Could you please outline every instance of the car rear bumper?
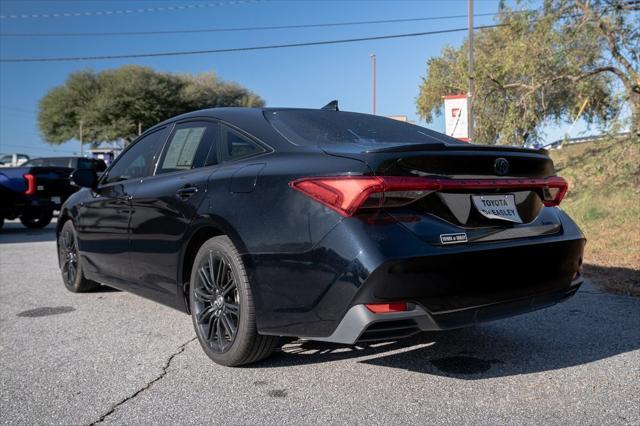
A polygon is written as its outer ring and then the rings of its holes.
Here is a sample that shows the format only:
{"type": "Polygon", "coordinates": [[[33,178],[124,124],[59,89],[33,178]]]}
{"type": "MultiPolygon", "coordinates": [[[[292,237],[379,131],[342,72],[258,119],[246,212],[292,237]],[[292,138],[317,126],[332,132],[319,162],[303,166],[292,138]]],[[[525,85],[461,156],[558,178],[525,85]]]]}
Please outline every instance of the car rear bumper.
{"type": "Polygon", "coordinates": [[[387,261],[372,272],[354,299],[352,304],[401,300],[414,302],[423,306],[430,312],[437,315],[449,312],[547,293],[567,290],[581,265],[584,245],[584,239],[538,242],[531,241],[525,245],[515,245],[500,247],[478,247],[475,251],[452,252],[442,252],[434,255],[387,261]]]}
{"type": "Polygon", "coordinates": [[[333,333],[327,337],[309,337],[309,339],[343,344],[350,344],[394,340],[408,337],[423,331],[437,331],[465,327],[480,323],[498,320],[552,306],[569,298],[577,292],[583,281],[580,275],[571,284],[568,288],[505,301],[490,303],[485,305],[465,307],[444,312],[433,313],[420,304],[408,303],[408,310],[403,312],[373,313],[363,304],[354,305],[347,312],[333,333]]]}
{"type": "MultiPolygon", "coordinates": [[[[345,220],[333,229],[313,250],[302,253],[251,255],[245,258],[251,280],[255,284],[258,327],[260,334],[291,336],[304,336],[310,339],[353,342],[353,333],[340,341],[332,338],[346,318],[351,318],[354,307],[372,303],[407,302],[418,311],[400,315],[409,315],[417,323],[416,330],[433,330],[454,328],[513,315],[551,305],[575,293],[577,286],[575,274],[580,270],[585,242],[584,236],[569,217],[558,211],[562,226],[556,234],[501,241],[459,244],[448,246],[430,244],[400,224],[392,222],[387,225],[373,225],[358,219],[345,220]],[[417,322],[415,316],[424,318],[417,322]]],[[[355,328],[364,333],[372,321],[376,324],[380,318],[393,318],[388,313],[379,318],[366,315],[367,321],[357,320],[365,328],[355,328]]]]}
{"type": "Polygon", "coordinates": [[[49,197],[28,196],[21,194],[4,194],[0,199],[0,216],[8,218],[14,218],[23,215],[36,214],[44,210],[59,210],[62,203],[54,203],[49,197]]]}

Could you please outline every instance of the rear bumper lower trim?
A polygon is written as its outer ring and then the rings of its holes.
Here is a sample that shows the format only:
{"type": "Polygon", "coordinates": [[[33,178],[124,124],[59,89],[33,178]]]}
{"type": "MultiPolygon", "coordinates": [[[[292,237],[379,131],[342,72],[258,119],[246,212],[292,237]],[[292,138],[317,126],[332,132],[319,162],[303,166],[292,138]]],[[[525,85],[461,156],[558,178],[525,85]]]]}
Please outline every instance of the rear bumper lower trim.
{"type": "Polygon", "coordinates": [[[409,311],[376,314],[368,310],[363,303],[351,307],[347,312],[333,333],[326,337],[302,337],[310,340],[323,341],[344,344],[354,344],[359,341],[373,341],[394,340],[412,335],[421,331],[434,331],[459,328],[479,323],[501,319],[533,311],[554,305],[567,299],[576,293],[583,281],[581,276],[576,278],[570,286],[562,290],[540,294],[514,300],[503,301],[485,305],[465,308],[432,314],[418,304],[409,303],[409,311]]]}
{"type": "Polygon", "coordinates": [[[382,314],[376,314],[368,310],[363,303],[350,308],[334,332],[329,337],[311,337],[306,339],[346,344],[354,344],[360,337],[367,328],[373,324],[381,322],[390,322],[402,320],[414,320],[418,325],[421,330],[430,329],[432,321],[430,316],[420,305],[410,304],[408,311],[386,313],[382,314]]]}

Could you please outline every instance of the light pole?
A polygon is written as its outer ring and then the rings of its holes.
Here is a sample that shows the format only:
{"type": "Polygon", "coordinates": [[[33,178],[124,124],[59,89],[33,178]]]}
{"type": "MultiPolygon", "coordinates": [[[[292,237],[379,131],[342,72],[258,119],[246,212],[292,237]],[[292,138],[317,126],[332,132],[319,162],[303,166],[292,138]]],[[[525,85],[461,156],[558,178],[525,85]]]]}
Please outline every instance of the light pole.
{"type": "Polygon", "coordinates": [[[474,136],[472,106],[473,104],[473,87],[474,83],[473,78],[474,58],[473,45],[473,0],[468,0],[468,84],[467,105],[468,113],[467,117],[468,125],[468,138],[472,143],[474,136]]]}
{"type": "Polygon", "coordinates": [[[82,158],[83,154],[83,120],[80,120],[79,125],[79,132],[80,150],[80,155],[82,158]]]}
{"type": "Polygon", "coordinates": [[[376,55],[374,54],[370,54],[370,56],[372,64],[372,112],[375,116],[376,112],[376,55]]]}

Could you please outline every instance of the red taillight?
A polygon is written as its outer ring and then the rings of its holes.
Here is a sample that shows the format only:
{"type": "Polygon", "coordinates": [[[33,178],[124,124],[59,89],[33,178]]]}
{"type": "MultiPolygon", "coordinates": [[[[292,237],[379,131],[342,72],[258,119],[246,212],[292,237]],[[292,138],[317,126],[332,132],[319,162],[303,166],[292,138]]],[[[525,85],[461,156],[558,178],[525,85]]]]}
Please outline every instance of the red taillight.
{"type": "Polygon", "coordinates": [[[366,308],[373,313],[384,313],[399,312],[403,312],[408,310],[407,303],[405,302],[392,302],[390,303],[383,303],[365,304],[366,308]]]}
{"type": "Polygon", "coordinates": [[[36,179],[34,175],[30,174],[25,174],[23,176],[26,182],[26,188],[24,192],[25,195],[31,195],[35,194],[36,190],[36,179]]]}
{"type": "Polygon", "coordinates": [[[333,209],[344,216],[351,216],[359,209],[389,207],[397,207],[409,204],[435,191],[452,190],[493,190],[497,189],[514,190],[541,190],[542,200],[545,206],[558,206],[568,190],[568,183],[561,177],[553,177],[541,179],[521,179],[515,178],[493,179],[448,179],[421,177],[367,176],[339,176],[337,177],[323,177],[303,178],[290,182],[291,187],[309,196],[319,202],[333,209]]]}
{"type": "Polygon", "coordinates": [[[547,206],[558,206],[566,194],[568,190],[568,184],[566,180],[561,177],[555,176],[546,179],[546,186],[542,187],[543,199],[543,203],[547,206]]]}
{"type": "Polygon", "coordinates": [[[333,209],[345,216],[351,216],[360,208],[396,207],[408,204],[439,188],[433,183],[421,179],[398,177],[352,176],[309,178],[299,179],[290,183],[291,187],[298,190],[333,209]]]}

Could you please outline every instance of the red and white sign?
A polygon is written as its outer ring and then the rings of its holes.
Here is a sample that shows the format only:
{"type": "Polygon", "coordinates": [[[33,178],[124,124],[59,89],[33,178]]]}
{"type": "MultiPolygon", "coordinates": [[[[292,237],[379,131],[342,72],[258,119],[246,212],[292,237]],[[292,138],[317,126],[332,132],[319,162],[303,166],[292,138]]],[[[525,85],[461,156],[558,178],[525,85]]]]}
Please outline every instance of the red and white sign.
{"type": "Polygon", "coordinates": [[[461,94],[459,95],[452,95],[444,96],[445,128],[446,134],[455,138],[469,142],[468,131],[468,109],[467,94],[461,94]]]}

